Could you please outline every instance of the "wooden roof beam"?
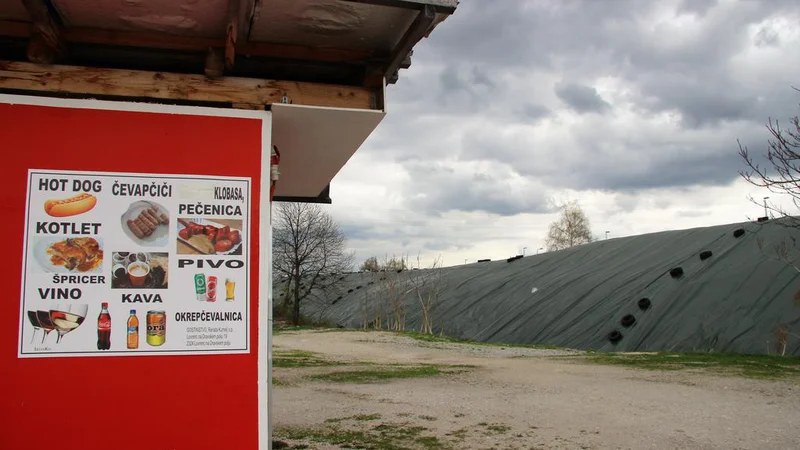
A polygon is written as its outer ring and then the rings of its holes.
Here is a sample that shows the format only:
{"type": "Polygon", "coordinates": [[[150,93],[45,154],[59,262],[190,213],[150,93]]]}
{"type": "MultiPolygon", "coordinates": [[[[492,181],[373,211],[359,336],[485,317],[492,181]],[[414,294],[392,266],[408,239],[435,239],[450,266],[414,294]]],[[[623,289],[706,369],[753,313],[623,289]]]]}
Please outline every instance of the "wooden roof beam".
{"type": "Polygon", "coordinates": [[[55,20],[44,0],[21,0],[31,18],[33,26],[27,51],[27,56],[30,61],[45,64],[50,64],[66,53],[66,46],[62,37],[61,28],[55,20]]]}
{"type": "MultiPolygon", "coordinates": [[[[209,47],[226,48],[225,39],[219,39],[171,35],[167,37],[156,33],[79,28],[65,28],[60,30],[62,40],[71,43],[103,45],[126,47],[151,48],[181,51],[206,52],[209,47]]],[[[296,45],[248,42],[240,33],[236,43],[235,51],[240,55],[249,55],[263,57],[336,63],[346,63],[363,61],[373,57],[372,53],[367,51],[305,47],[296,45]]],[[[0,20],[0,35],[24,38],[28,38],[32,35],[34,27],[28,23],[0,20]]]]}
{"type": "Polygon", "coordinates": [[[418,1],[410,0],[343,0],[353,3],[359,3],[385,7],[392,7],[406,9],[418,10],[424,6],[432,8],[436,13],[440,13],[450,15],[454,14],[456,10],[456,6],[448,6],[436,4],[425,4],[418,1]]]}
{"type": "Polygon", "coordinates": [[[172,101],[232,104],[242,107],[262,108],[266,105],[284,102],[301,105],[358,109],[379,109],[383,103],[383,89],[301,82],[229,77],[210,79],[202,75],[95,68],[60,65],[44,65],[22,62],[0,61],[0,91],[13,92],[32,92],[54,95],[70,95],[149,99],[172,101]]]}
{"type": "Polygon", "coordinates": [[[224,57],[224,65],[226,70],[232,70],[235,62],[236,45],[239,35],[239,27],[241,4],[243,0],[228,0],[228,11],[225,46],[224,57]]]}
{"type": "Polygon", "coordinates": [[[419,12],[412,24],[401,39],[398,44],[383,71],[386,78],[391,78],[398,71],[400,67],[409,56],[414,47],[420,40],[424,38],[436,18],[436,12],[434,7],[430,5],[425,5],[419,12]]]}

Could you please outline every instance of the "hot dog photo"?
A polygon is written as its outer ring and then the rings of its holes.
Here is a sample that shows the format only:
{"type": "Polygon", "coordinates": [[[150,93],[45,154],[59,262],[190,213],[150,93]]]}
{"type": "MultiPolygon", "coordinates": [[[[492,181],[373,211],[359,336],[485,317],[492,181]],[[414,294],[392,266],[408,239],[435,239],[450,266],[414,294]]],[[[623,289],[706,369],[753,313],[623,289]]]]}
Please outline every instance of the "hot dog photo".
{"type": "Polygon", "coordinates": [[[163,206],[155,202],[141,200],[131,204],[127,210],[121,217],[121,224],[124,234],[134,242],[140,245],[150,247],[162,247],[167,245],[169,234],[169,224],[170,220],[168,210],[163,206]]]}
{"type": "Polygon", "coordinates": [[[177,253],[195,255],[241,255],[243,235],[242,225],[243,221],[239,219],[205,218],[177,218],[178,239],[177,253]]]}
{"type": "Polygon", "coordinates": [[[44,204],[44,209],[47,214],[53,217],[66,217],[73,216],[85,213],[93,209],[97,202],[97,197],[88,193],[83,193],[66,198],[56,199],[47,199],[44,204]]]}

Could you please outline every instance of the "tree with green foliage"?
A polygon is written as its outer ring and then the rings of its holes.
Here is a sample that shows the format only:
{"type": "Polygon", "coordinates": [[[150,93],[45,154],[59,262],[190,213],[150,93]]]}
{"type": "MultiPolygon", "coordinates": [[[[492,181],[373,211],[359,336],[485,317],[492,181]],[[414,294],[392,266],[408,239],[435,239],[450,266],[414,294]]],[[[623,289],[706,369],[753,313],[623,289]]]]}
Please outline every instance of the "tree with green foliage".
{"type": "Polygon", "coordinates": [[[380,270],[380,265],[378,262],[377,257],[371,256],[364,261],[361,266],[359,270],[363,271],[372,272],[376,272],[380,270]]]}

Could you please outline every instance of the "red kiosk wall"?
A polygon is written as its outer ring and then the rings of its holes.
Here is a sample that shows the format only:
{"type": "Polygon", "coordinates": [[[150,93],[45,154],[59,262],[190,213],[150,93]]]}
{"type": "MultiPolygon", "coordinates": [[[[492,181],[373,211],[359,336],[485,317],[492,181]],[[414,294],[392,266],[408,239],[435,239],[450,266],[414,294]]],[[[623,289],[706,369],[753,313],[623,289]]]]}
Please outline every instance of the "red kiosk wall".
{"type": "Polygon", "coordinates": [[[258,447],[257,342],[258,325],[259,193],[262,135],[262,121],[257,119],[23,105],[0,103],[0,147],[3,159],[0,217],[3,224],[5,257],[0,258],[0,279],[7,295],[0,319],[0,383],[3,393],[0,405],[0,449],[18,450],[51,448],[68,449],[252,449],[258,447]],[[56,357],[52,358],[18,358],[19,301],[25,213],[28,168],[174,174],[196,174],[252,177],[251,219],[251,285],[249,354],[229,355],[56,357]]]}

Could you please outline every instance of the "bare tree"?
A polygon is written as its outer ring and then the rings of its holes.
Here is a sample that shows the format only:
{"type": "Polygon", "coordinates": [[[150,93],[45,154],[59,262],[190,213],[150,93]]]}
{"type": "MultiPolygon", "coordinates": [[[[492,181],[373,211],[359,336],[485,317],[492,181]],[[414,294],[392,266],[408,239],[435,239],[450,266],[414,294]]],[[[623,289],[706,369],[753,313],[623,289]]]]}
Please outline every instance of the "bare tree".
{"type": "MultiPolygon", "coordinates": [[[[778,121],[770,118],[766,127],[770,135],[766,152],[763,156],[772,168],[762,167],[753,157],[746,146],[744,146],[737,140],[739,147],[739,153],[748,168],[739,171],[740,175],[752,185],[766,188],[771,192],[790,196],[796,208],[800,209],[800,117],[796,116],[789,119],[790,125],[787,129],[782,129],[778,121]]],[[[789,219],[786,223],[794,227],[800,227],[800,220],[788,214],[780,207],[766,205],[766,207],[789,219]]],[[[751,201],[761,205],[751,197],[751,201]]],[[[799,93],[800,89],[794,88],[799,93]]]]}
{"type": "Polygon", "coordinates": [[[347,252],[345,246],[346,240],[345,236],[331,216],[318,205],[306,203],[283,203],[276,206],[273,221],[273,269],[276,274],[286,277],[292,301],[292,324],[299,325],[302,302],[317,302],[327,304],[328,293],[338,282],[338,278],[332,274],[348,271],[353,267],[354,254],[347,252]]]}
{"type": "Polygon", "coordinates": [[[391,317],[389,320],[389,328],[395,331],[404,331],[407,311],[405,296],[401,295],[399,281],[399,275],[395,272],[389,272],[383,281],[386,291],[386,298],[388,302],[391,313],[391,317]]]}
{"type": "MultiPolygon", "coordinates": [[[[772,254],[769,254],[766,250],[767,245],[762,237],[758,237],[756,241],[760,252],[770,258],[783,262],[800,274],[800,254],[797,239],[791,236],[787,238],[783,238],[776,243],[771,245],[772,250],[772,254]]],[[[796,299],[799,305],[800,304],[800,300],[796,299]]]]}
{"type": "Polygon", "coordinates": [[[387,271],[407,270],[407,265],[406,260],[401,257],[394,257],[394,256],[390,259],[386,259],[383,264],[382,270],[387,271]]]}
{"type": "MultiPolygon", "coordinates": [[[[739,171],[740,175],[752,185],[765,188],[771,192],[782,195],[788,195],[792,200],[796,208],[800,209],[800,117],[796,116],[789,119],[790,125],[787,129],[782,129],[778,121],[770,118],[766,126],[770,136],[764,158],[769,167],[762,167],[749,151],[747,147],[738,142],[739,152],[747,168],[739,171]]],[[[797,241],[794,237],[788,237],[770,245],[773,254],[768,254],[764,249],[768,246],[761,237],[756,241],[762,253],[771,258],[779,260],[787,264],[799,273],[800,248],[797,241]]],[[[800,219],[790,214],[781,207],[758,202],[750,196],[751,201],[772,211],[784,219],[777,222],[786,227],[800,228],[800,219]]]]}
{"type": "Polygon", "coordinates": [[[576,201],[571,201],[561,206],[561,213],[558,219],[550,224],[546,240],[547,251],[555,251],[564,249],[587,243],[592,242],[592,236],[589,221],[584,213],[576,201]]]}
{"type": "MultiPolygon", "coordinates": [[[[441,266],[441,257],[436,257],[430,270],[410,276],[411,289],[415,294],[420,304],[421,314],[420,333],[427,334],[433,334],[433,312],[438,305],[443,288],[443,269],[441,266]]],[[[419,256],[418,258],[418,267],[419,265],[419,256]]]]}
{"type": "Polygon", "coordinates": [[[407,311],[406,297],[402,294],[401,289],[402,284],[400,278],[403,276],[400,272],[407,267],[405,258],[393,256],[390,259],[387,254],[384,258],[381,268],[384,273],[379,280],[381,282],[383,295],[387,317],[386,321],[388,328],[394,331],[404,331],[407,311]]]}

